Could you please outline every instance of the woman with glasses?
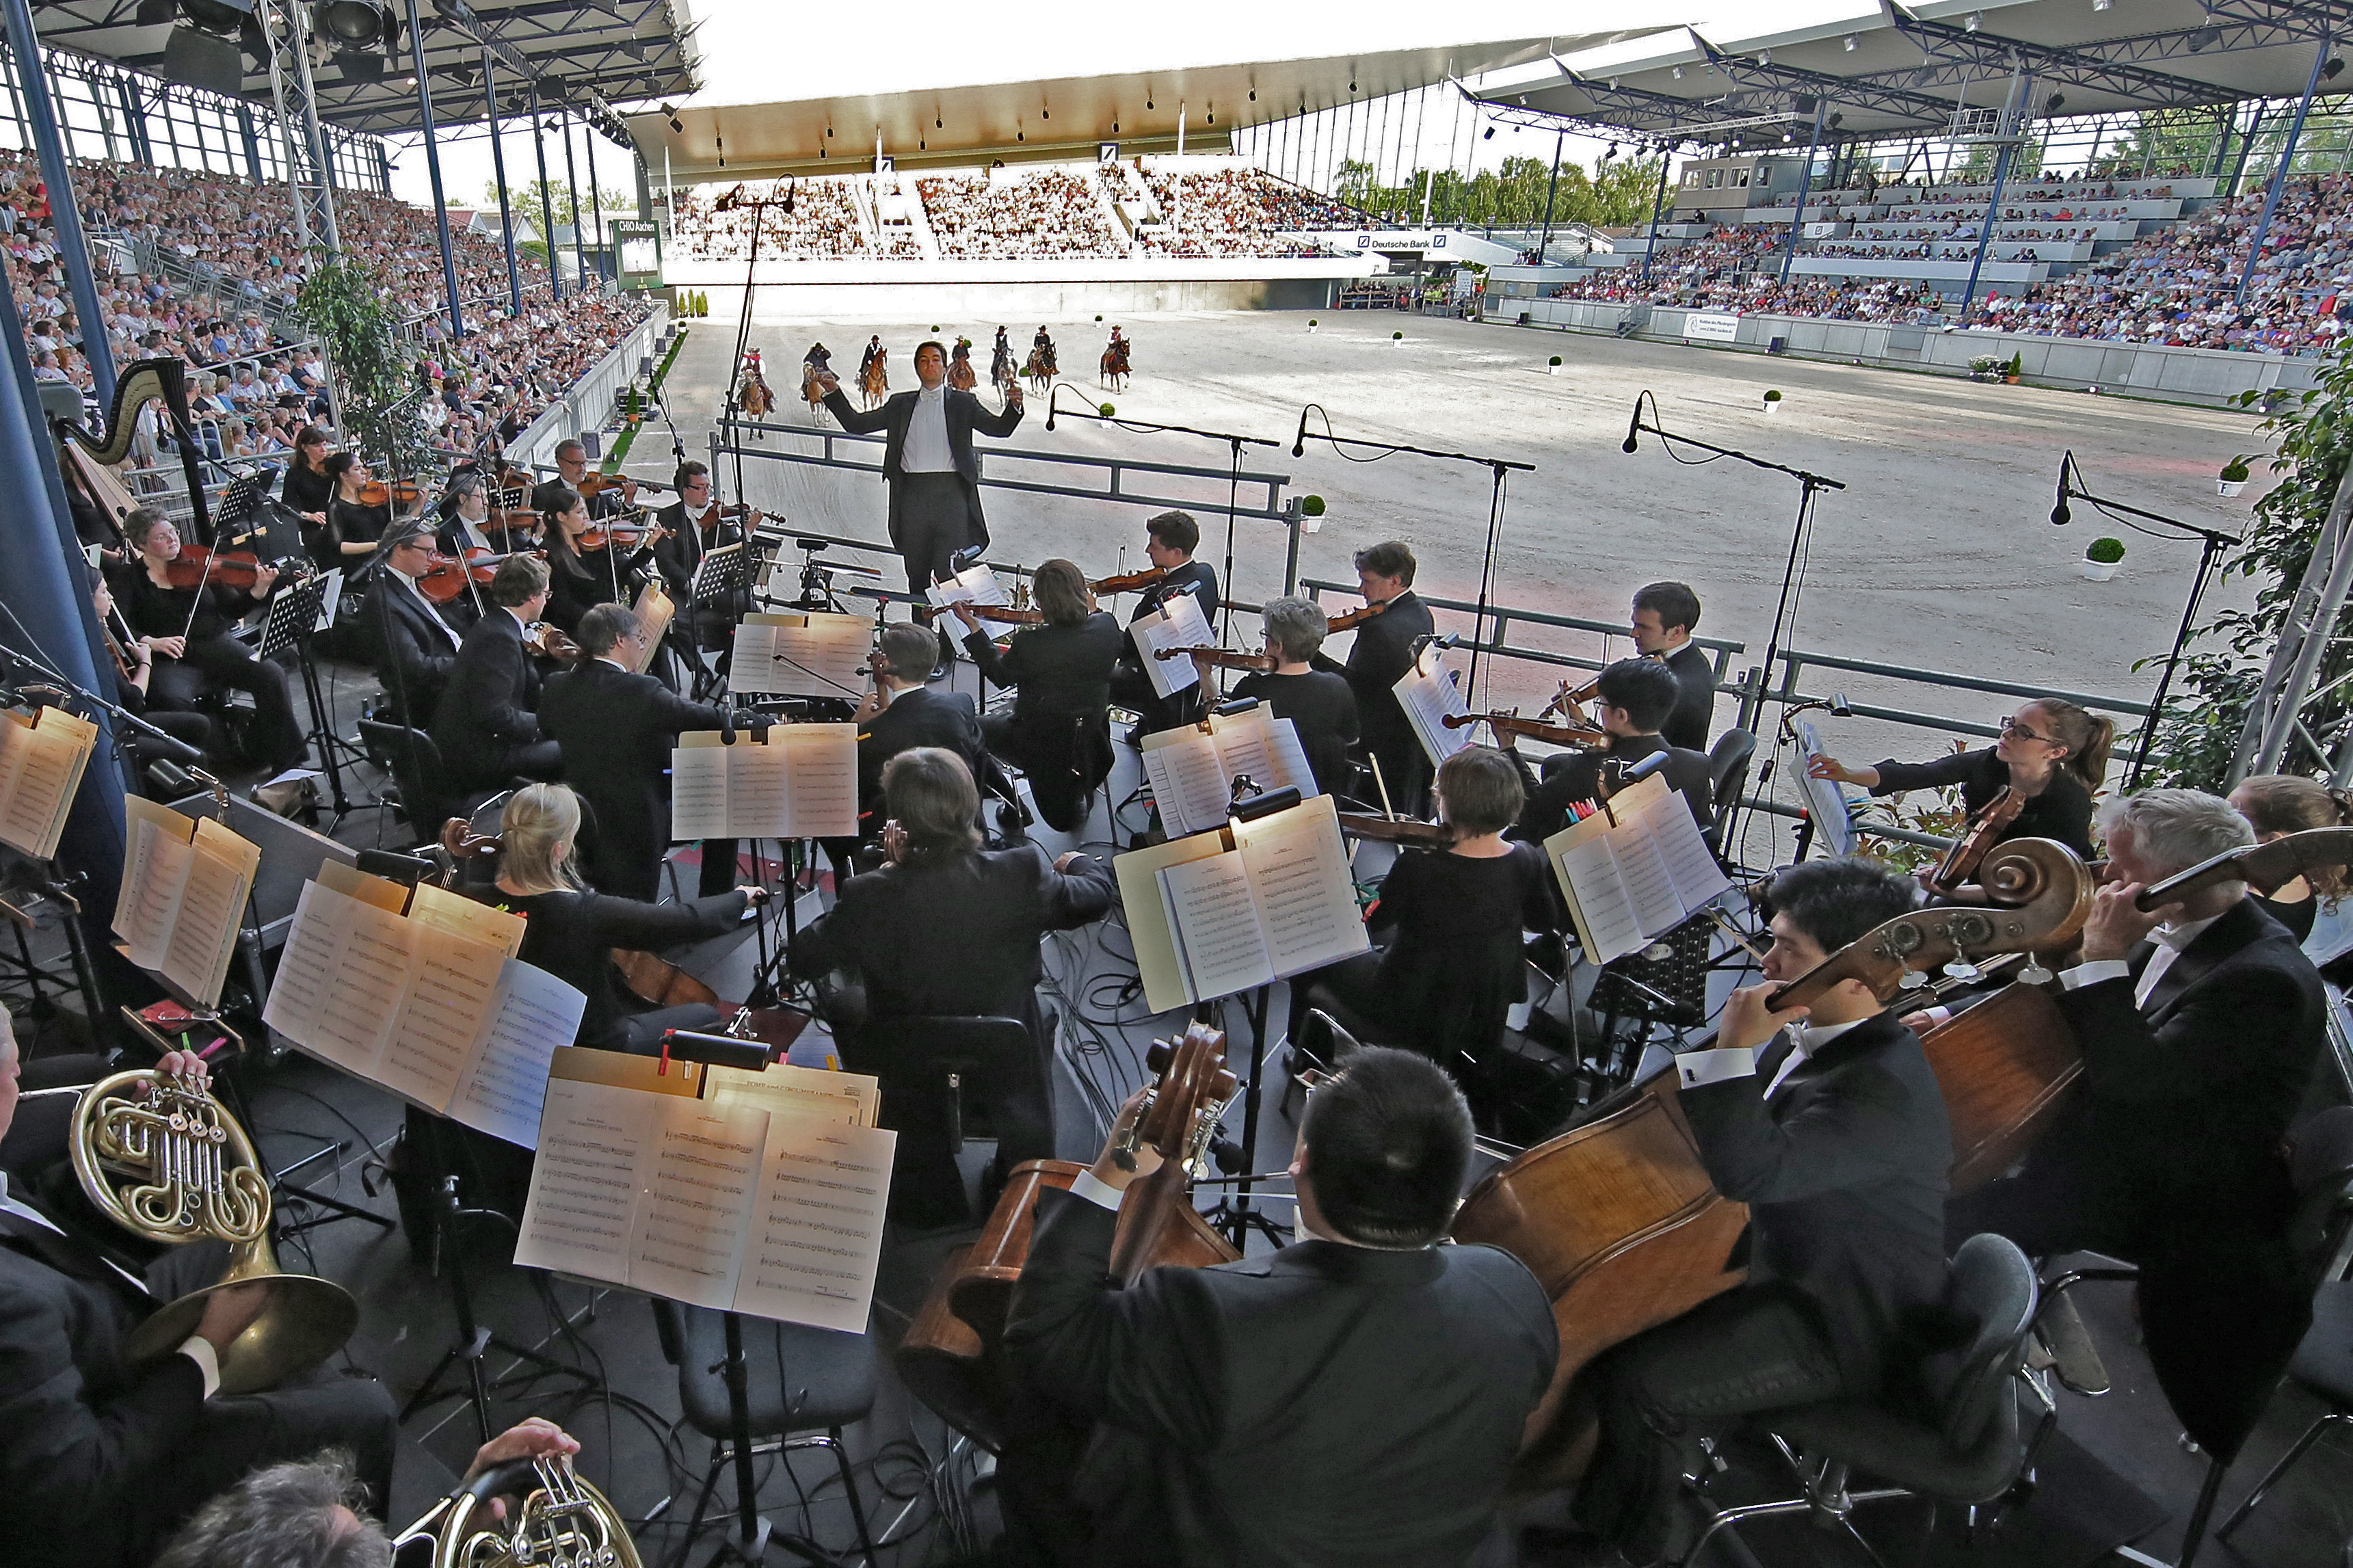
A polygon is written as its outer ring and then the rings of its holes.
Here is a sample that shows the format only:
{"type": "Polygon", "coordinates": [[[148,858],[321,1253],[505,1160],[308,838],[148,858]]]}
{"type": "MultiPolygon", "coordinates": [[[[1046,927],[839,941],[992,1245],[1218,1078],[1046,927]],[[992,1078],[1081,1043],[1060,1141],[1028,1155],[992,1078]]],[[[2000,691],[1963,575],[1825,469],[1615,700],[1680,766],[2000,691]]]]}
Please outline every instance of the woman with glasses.
{"type": "Polygon", "coordinates": [[[1965,811],[1973,819],[2007,786],[2024,798],[2024,806],[1996,841],[2031,837],[2056,840],[2088,860],[2091,857],[2092,797],[2101,787],[2116,725],[2063,699],[2046,698],[2027,703],[2002,722],[2000,739],[1992,748],[1960,752],[1932,762],[1915,763],[1883,761],[1873,766],[1850,769],[1828,754],[1814,755],[1808,767],[1811,776],[1860,785],[1877,797],[1921,789],[1959,784],[1965,811]]]}

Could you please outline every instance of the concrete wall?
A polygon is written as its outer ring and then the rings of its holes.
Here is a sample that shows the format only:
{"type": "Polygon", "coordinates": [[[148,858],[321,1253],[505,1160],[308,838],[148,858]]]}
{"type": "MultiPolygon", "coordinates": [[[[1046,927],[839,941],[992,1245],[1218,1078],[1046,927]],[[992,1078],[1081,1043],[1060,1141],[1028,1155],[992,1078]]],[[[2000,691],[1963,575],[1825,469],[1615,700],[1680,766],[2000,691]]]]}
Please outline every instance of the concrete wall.
{"type": "MultiPolygon", "coordinates": [[[[2248,390],[2306,390],[2316,384],[2318,360],[2189,348],[2142,346],[2098,341],[1761,315],[1744,315],[1732,342],[1708,342],[1706,347],[1764,353],[1773,338],[1784,338],[1786,353],[1966,375],[1972,357],[2021,355],[2025,382],[2219,406],[2248,390]]],[[[1532,327],[1615,335],[1630,307],[1609,302],[1489,297],[1484,320],[1513,325],[1525,311],[1532,327]]],[[[1656,307],[1648,309],[1648,322],[1630,335],[1647,340],[1689,341],[1685,321],[1695,315],[1722,320],[1725,313],[1656,307]]]]}
{"type": "MultiPolygon", "coordinates": [[[[811,320],[903,321],[919,318],[1004,319],[1032,316],[1049,321],[1094,313],[1136,315],[1151,312],[1325,309],[1335,297],[1340,280],[1327,278],[1256,279],[1112,279],[994,282],[912,281],[762,284],[754,296],[753,319],[758,324],[776,324],[811,320]]],[[[741,271],[735,285],[702,284],[712,320],[741,321],[741,271]]]]}

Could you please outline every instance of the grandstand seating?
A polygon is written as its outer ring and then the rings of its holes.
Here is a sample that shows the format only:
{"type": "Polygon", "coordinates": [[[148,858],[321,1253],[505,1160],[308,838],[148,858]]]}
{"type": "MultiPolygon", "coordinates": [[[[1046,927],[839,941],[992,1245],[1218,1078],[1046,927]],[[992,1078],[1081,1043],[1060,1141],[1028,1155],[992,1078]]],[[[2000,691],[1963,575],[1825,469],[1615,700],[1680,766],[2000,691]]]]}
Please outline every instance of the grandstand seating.
{"type": "MultiPolygon", "coordinates": [[[[293,433],[324,406],[316,353],[301,346],[291,309],[309,264],[296,249],[283,192],[223,175],[90,161],[74,172],[115,362],[177,353],[190,365],[192,406],[209,456],[267,456],[290,449],[293,433]]],[[[370,268],[422,348],[418,370],[435,394],[420,405],[442,447],[470,452],[491,431],[512,437],[598,361],[650,308],[644,300],[576,292],[560,302],[550,298],[545,264],[521,257],[525,313],[510,319],[503,249],[492,240],[453,227],[453,247],[470,331],[463,342],[449,342],[437,234],[429,213],[386,197],[345,190],[336,195],[345,256],[370,268]]],[[[47,193],[31,155],[0,150],[0,240],[39,377],[93,387],[48,221],[47,193]]]]}

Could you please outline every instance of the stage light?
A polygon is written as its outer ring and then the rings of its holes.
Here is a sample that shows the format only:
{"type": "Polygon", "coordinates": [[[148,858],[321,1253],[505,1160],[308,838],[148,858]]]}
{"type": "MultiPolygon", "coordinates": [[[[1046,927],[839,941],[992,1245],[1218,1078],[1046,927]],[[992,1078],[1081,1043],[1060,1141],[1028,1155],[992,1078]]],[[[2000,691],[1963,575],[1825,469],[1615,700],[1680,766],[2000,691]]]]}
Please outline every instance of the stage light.
{"type": "Polygon", "coordinates": [[[2114,0],[2093,0],[2093,8],[2094,12],[2105,12],[2111,8],[2114,0]]]}
{"type": "Polygon", "coordinates": [[[2055,115],[2065,102],[2064,93],[2053,92],[2045,100],[2044,110],[2045,116],[2055,115]]]}
{"type": "Polygon", "coordinates": [[[1859,47],[1859,36],[1852,32],[1843,37],[1842,43],[1845,52],[1855,52],[1859,47]]]}
{"type": "Polygon", "coordinates": [[[1349,89],[1352,94],[1357,90],[1357,84],[1353,79],[1349,84],[1349,89]]]}
{"type": "Polygon", "coordinates": [[[673,114],[667,120],[671,132],[682,134],[684,128],[681,121],[673,114]]]}
{"type": "Polygon", "coordinates": [[[317,12],[317,27],[322,37],[337,53],[374,47],[385,40],[390,17],[387,10],[369,0],[331,0],[317,12]]]}
{"type": "Polygon", "coordinates": [[[2218,26],[2209,26],[2190,32],[2186,38],[2188,47],[2193,52],[2201,51],[2220,41],[2221,30],[2218,26]]]}
{"type": "Polygon", "coordinates": [[[1982,13],[1974,11],[1968,15],[1965,20],[1966,30],[1971,33],[1977,32],[1980,28],[1982,22],[1982,13]]]}
{"type": "Polygon", "coordinates": [[[1678,65],[1672,68],[1672,76],[1673,79],[1683,79],[1685,72],[1683,67],[1678,65]]]}
{"type": "Polygon", "coordinates": [[[1491,125],[1484,130],[1482,140],[1491,140],[1495,132],[1494,127],[1491,125]]]}
{"type": "Polygon", "coordinates": [[[2344,68],[2344,60],[2340,58],[2332,57],[2323,68],[2322,74],[2323,79],[2334,79],[2344,68]]]}

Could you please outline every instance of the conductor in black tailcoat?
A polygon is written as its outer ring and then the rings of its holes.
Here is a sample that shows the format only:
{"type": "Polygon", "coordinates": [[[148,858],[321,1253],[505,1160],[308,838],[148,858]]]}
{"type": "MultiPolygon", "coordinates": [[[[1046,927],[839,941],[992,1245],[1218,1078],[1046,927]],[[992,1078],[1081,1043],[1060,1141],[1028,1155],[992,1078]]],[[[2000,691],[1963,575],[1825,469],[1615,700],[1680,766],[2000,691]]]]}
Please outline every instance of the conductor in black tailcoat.
{"type": "Polygon", "coordinates": [[[882,470],[889,489],[888,533],[907,568],[909,591],[917,593],[953,572],[957,557],[977,553],[989,541],[978,495],[979,463],[971,440],[975,430],[999,439],[1010,436],[1023,418],[1023,398],[1018,384],[1008,388],[1004,410],[991,415],[973,394],[945,386],[947,353],[940,342],[919,344],[913,363],[922,389],[895,395],[876,411],[857,411],[829,372],[822,376],[827,405],[847,431],[862,434],[884,431],[887,437],[882,470]]]}

